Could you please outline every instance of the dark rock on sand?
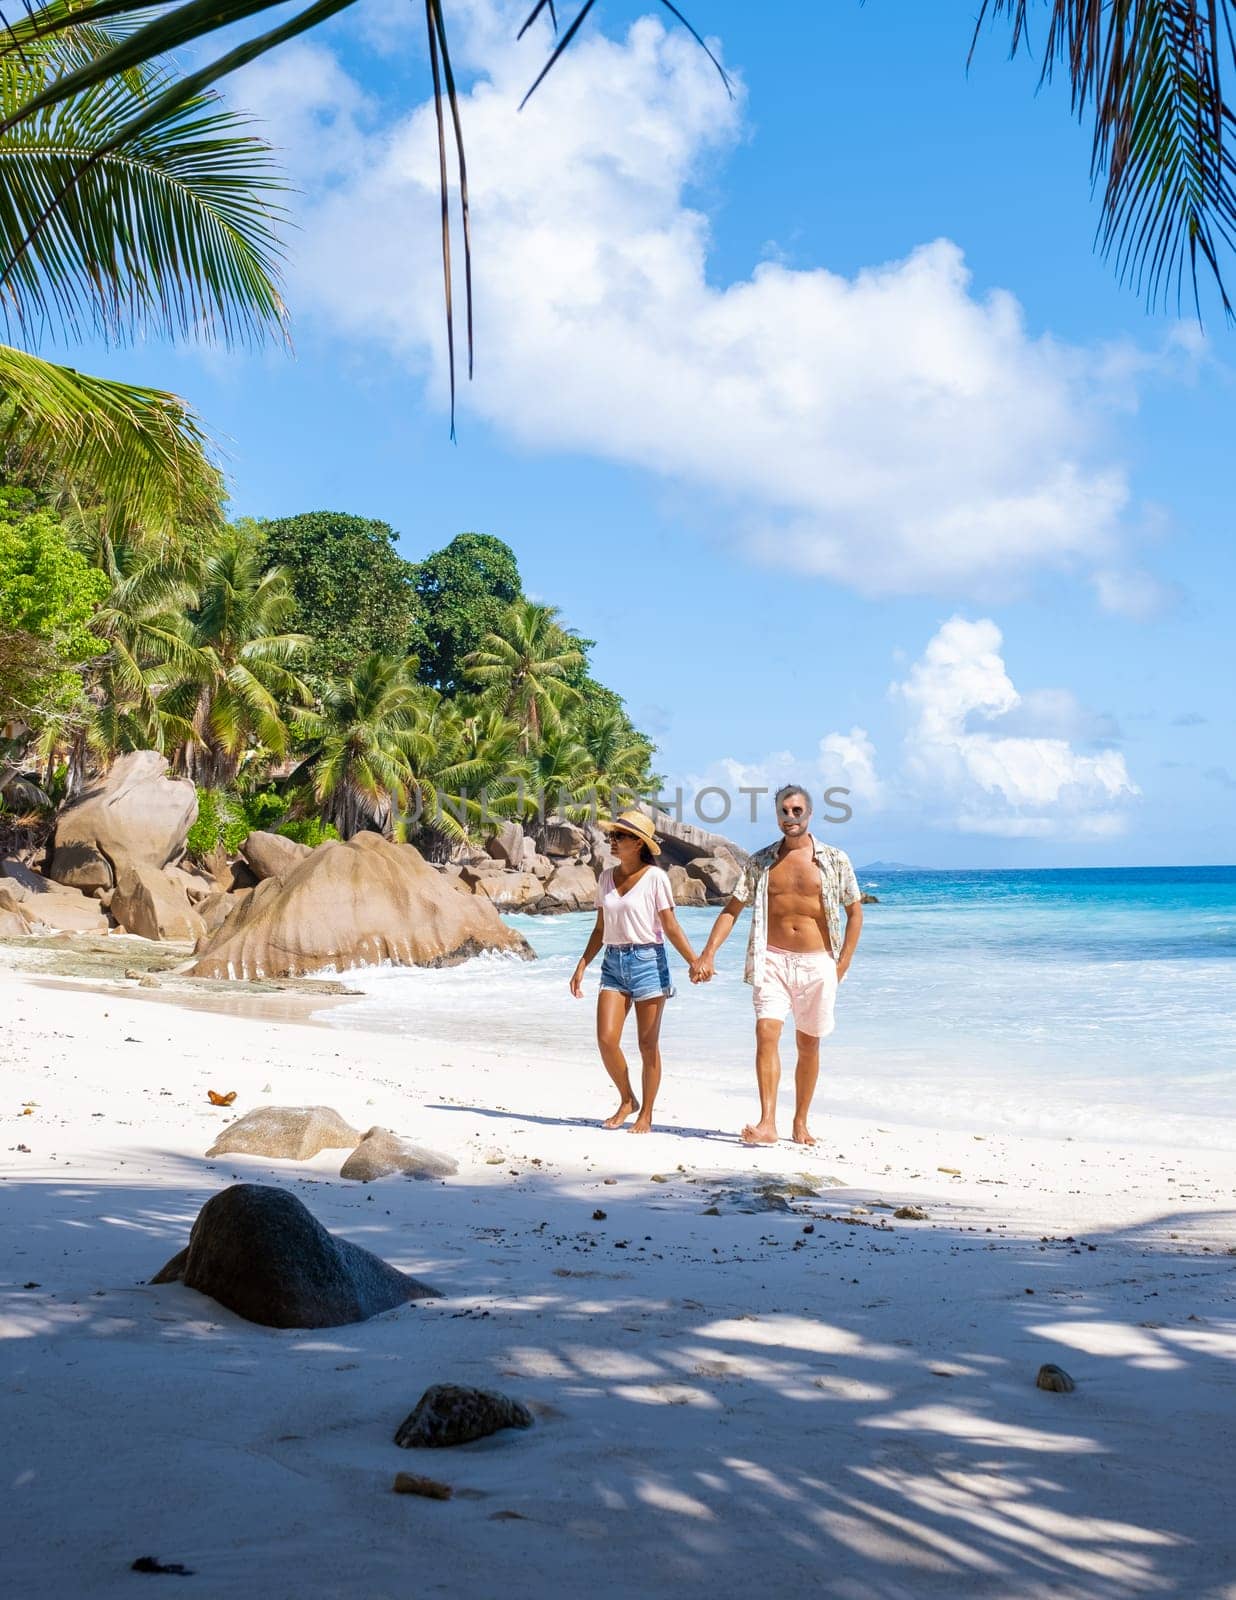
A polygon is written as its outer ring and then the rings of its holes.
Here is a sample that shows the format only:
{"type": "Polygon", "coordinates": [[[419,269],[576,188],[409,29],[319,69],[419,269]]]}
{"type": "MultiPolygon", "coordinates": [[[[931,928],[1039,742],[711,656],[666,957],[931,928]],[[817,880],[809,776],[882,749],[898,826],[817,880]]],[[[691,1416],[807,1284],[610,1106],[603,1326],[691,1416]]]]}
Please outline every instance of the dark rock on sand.
{"type": "Polygon", "coordinates": [[[214,1299],[238,1315],[264,1326],[288,1328],[323,1328],[359,1322],[412,1300],[436,1296],[440,1293],[355,1244],[328,1232],[295,1196],[271,1185],[237,1184],[215,1195],[203,1206],[193,1226],[188,1245],[150,1281],[154,1284],[178,1281],[214,1299]]]}
{"type": "Polygon", "coordinates": [[[256,1155],[270,1158],[302,1161],[311,1159],[324,1149],[348,1148],[357,1144],[361,1135],[333,1109],[325,1106],[269,1106],[256,1108],[226,1127],[206,1154],[208,1158],[230,1153],[256,1155]]]}
{"type": "Polygon", "coordinates": [[[341,1168],[340,1177],[367,1182],[398,1173],[420,1179],[441,1179],[458,1173],[458,1163],[452,1158],[413,1144],[384,1127],[371,1127],[341,1168]]]}
{"type": "Polygon", "coordinates": [[[394,1442],[402,1448],[443,1447],[467,1443],[507,1428],[527,1428],[533,1424],[533,1416],[526,1406],[500,1393],[449,1384],[437,1384],[426,1390],[411,1413],[397,1430],[394,1442]]]}
{"type": "Polygon", "coordinates": [[[1036,1378],[1036,1386],[1040,1389],[1051,1392],[1064,1393],[1074,1392],[1075,1382],[1068,1373],[1056,1364],[1046,1363],[1039,1368],[1036,1378]]]}

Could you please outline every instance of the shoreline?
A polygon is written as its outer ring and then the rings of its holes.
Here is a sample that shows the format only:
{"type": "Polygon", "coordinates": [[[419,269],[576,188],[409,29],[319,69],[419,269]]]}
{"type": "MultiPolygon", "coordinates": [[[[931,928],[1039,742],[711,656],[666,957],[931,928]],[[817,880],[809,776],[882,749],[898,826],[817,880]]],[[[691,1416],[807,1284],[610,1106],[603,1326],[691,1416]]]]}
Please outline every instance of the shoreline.
{"type": "Polygon", "coordinates": [[[26,1589],[106,1600],[131,1593],[137,1555],[184,1562],[211,1600],[294,1593],[306,1600],[405,1593],[411,1547],[423,1587],[495,1599],[585,1584],[604,1600],[629,1593],[633,1562],[649,1600],[746,1593],[751,1577],[848,1600],[1069,1600],[1159,1594],[1225,1600],[1236,1551],[1219,1464],[1230,1447],[1236,1332],[1234,1185],[1229,1154],[901,1125],[818,1113],[819,1148],[741,1146],[752,1090],[666,1079],[659,1130],[644,1139],[598,1127],[613,1094],[597,1062],[187,1008],[171,991],[78,988],[6,971],[0,989],[11,1045],[0,1168],[4,1379],[12,1422],[0,1450],[22,1541],[9,1569],[26,1589]],[[298,1195],[323,1223],[443,1290],[445,1297],[342,1328],[286,1332],[253,1326],[180,1285],[149,1286],[209,1195],[235,1181],[274,1183],[298,1195]],[[299,1163],[203,1154],[227,1120],[262,1103],[331,1105],[360,1131],[377,1123],[457,1159],[459,1175],[443,1182],[341,1180],[342,1149],[299,1163]],[[421,1460],[393,1447],[392,1433],[430,1382],[500,1388],[534,1407],[535,1426],[421,1460]],[[64,1512],[83,1430],[108,1442],[108,1470],[64,1512]],[[397,1470],[428,1471],[456,1490],[447,1506],[392,1495],[397,1470]],[[1066,1396],[1035,1388],[1040,1363],[1064,1366],[1078,1387],[1066,1396]],[[210,1107],[205,1090],[238,1091],[233,1108],[210,1107]],[[907,1203],[928,1213],[922,1222],[894,1216],[907,1203]]]}

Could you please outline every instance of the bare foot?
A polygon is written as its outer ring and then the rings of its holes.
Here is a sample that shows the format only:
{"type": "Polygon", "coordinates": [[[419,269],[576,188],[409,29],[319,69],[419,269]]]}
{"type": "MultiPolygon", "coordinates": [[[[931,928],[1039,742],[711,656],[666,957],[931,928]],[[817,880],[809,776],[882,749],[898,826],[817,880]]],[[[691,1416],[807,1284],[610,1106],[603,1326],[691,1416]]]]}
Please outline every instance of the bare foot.
{"type": "Polygon", "coordinates": [[[765,1146],[776,1144],[778,1140],[778,1136],[775,1124],[763,1122],[744,1127],[741,1134],[741,1139],[744,1144],[765,1146]]]}
{"type": "Polygon", "coordinates": [[[615,1129],[621,1127],[629,1116],[640,1111],[639,1103],[632,1097],[627,1097],[622,1102],[618,1110],[603,1122],[602,1126],[608,1129],[615,1129]]]}
{"type": "Polygon", "coordinates": [[[815,1146],[819,1141],[810,1133],[805,1123],[796,1122],[793,1126],[792,1133],[792,1141],[798,1144],[808,1146],[815,1146]]]}
{"type": "Polygon", "coordinates": [[[646,1134],[651,1132],[653,1128],[651,1114],[646,1114],[638,1117],[635,1122],[628,1131],[633,1134],[646,1134]]]}

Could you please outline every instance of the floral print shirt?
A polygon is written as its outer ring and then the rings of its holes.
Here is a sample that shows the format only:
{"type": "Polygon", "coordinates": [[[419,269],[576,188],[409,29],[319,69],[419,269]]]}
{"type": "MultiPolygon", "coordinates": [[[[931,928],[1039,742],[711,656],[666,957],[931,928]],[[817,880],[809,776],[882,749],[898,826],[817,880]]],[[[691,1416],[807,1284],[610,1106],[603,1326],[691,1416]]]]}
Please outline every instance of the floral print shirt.
{"type": "MultiPolygon", "coordinates": [[[[748,984],[756,984],[763,980],[767,943],[767,888],[770,871],[777,862],[781,845],[779,841],[751,855],[731,898],[752,906],[752,920],[748,943],[744,979],[748,984]]],[[[812,838],[811,842],[821,879],[821,893],[830,947],[835,958],[842,948],[842,910],[862,898],[852,863],[846,853],[812,838]]]]}

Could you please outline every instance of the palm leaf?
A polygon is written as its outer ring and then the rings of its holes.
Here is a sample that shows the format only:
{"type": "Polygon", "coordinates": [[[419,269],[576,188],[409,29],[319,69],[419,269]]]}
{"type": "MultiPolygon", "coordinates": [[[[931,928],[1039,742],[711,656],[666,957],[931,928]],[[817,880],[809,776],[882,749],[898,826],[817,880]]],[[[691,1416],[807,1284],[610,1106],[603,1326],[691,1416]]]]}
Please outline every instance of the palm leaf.
{"type": "Polygon", "coordinates": [[[54,461],[59,474],[106,500],[123,506],[132,518],[157,526],[174,522],[207,523],[217,518],[222,489],[221,477],[206,455],[207,441],[195,416],[184,402],[168,393],[87,375],[0,344],[0,448],[10,452],[20,472],[39,469],[54,461]]]}
{"type": "MultiPolygon", "coordinates": [[[[1073,110],[1079,118],[1093,117],[1092,181],[1103,189],[1097,244],[1111,257],[1122,280],[1129,281],[1155,306],[1175,292],[1179,301],[1187,272],[1198,305],[1200,268],[1208,269],[1229,318],[1233,308],[1224,280],[1224,256],[1236,246],[1236,116],[1223,95],[1224,74],[1236,67],[1236,17],[1231,0],[1051,0],[1041,76],[1047,82],[1059,66],[1069,74],[1073,110]]],[[[1008,20],[1013,54],[1027,44],[1032,0],[982,0],[975,39],[990,17],[1008,20]]]]}
{"type": "Polygon", "coordinates": [[[148,115],[171,79],[144,71],[137,91],[129,77],[114,77],[32,116],[24,114],[42,74],[0,60],[0,114],[13,125],[0,136],[0,287],[6,312],[23,328],[53,321],[74,340],[91,331],[113,340],[145,332],[252,342],[284,324],[284,307],[277,285],[280,251],[275,230],[283,212],[271,196],[283,188],[264,142],[246,132],[246,118],[222,109],[214,95],[191,96],[158,117],[148,115]],[[145,126],[135,131],[134,104],[144,108],[145,126]]]}

